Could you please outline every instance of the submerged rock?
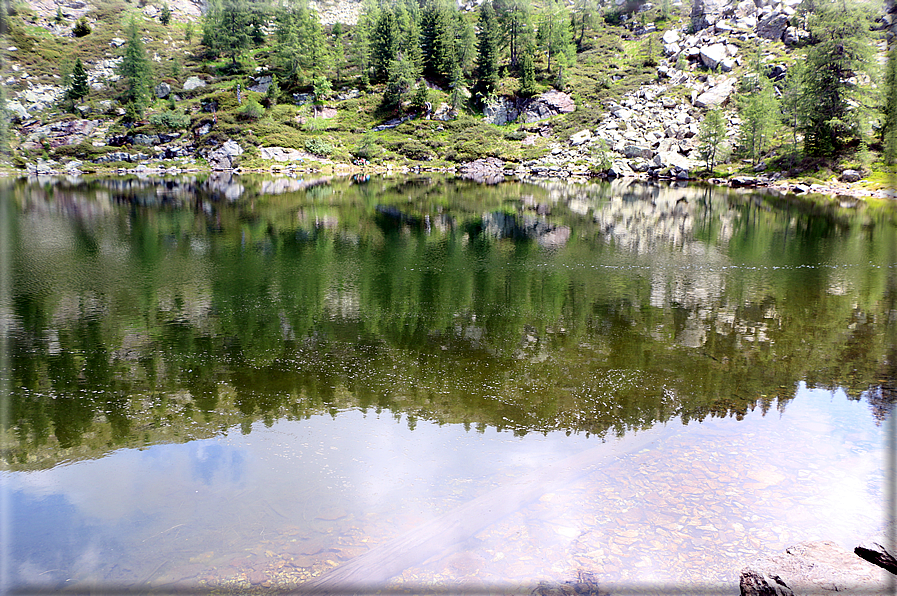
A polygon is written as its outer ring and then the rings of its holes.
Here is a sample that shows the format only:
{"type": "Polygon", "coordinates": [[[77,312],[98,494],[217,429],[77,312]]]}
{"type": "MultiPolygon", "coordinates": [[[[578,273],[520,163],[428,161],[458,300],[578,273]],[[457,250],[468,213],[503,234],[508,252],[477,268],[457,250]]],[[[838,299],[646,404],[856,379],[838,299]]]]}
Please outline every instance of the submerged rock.
{"type": "Polygon", "coordinates": [[[873,596],[884,596],[891,593],[887,579],[888,573],[831,541],[816,541],[803,543],[787,548],[785,554],[762,557],[743,570],[740,577],[741,596],[808,596],[812,594],[835,592],[873,596]]]}

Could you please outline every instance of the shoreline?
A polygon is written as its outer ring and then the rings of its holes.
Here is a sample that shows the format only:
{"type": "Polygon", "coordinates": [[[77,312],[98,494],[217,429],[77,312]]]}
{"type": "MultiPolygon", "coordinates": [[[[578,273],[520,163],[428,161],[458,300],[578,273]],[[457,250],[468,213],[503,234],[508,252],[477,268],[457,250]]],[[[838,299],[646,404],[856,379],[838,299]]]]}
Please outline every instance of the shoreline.
{"type": "Polygon", "coordinates": [[[463,177],[486,184],[493,184],[508,178],[567,181],[571,182],[594,181],[631,180],[643,182],[664,182],[686,184],[705,184],[713,186],[752,191],[769,191],[801,197],[824,195],[831,199],[842,198],[842,206],[848,207],[856,205],[845,204],[844,198],[859,201],[874,199],[897,202],[897,175],[895,175],[895,186],[875,189],[865,188],[862,180],[850,183],[833,180],[827,183],[805,184],[797,180],[781,179],[771,183],[759,178],[738,175],[727,178],[657,178],[644,175],[615,177],[587,175],[561,167],[547,174],[543,168],[538,170],[523,167],[495,169],[487,172],[465,173],[465,168],[475,162],[446,167],[411,166],[391,163],[364,166],[331,162],[316,162],[320,165],[300,167],[285,166],[275,163],[267,167],[234,168],[225,170],[199,166],[187,167],[148,167],[142,164],[134,168],[121,168],[99,172],[85,172],[77,168],[58,169],[29,164],[26,170],[7,168],[0,169],[0,178],[28,178],[65,176],[74,177],[117,177],[154,175],[169,176],[202,174],[213,175],[260,175],[293,177],[297,175],[320,174],[327,176],[442,174],[463,177]]]}

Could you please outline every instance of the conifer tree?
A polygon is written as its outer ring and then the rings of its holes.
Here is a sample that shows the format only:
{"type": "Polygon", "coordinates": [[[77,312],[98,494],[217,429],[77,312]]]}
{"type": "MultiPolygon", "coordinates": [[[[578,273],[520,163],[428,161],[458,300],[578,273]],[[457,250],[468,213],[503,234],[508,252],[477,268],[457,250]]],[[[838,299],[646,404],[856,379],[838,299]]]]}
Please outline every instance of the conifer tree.
{"type": "Polygon", "coordinates": [[[576,36],[576,46],[581,49],[584,42],[586,29],[594,27],[599,18],[599,8],[595,0],[576,0],[573,9],[573,20],[576,36]]]}
{"type": "Polygon", "coordinates": [[[889,53],[885,76],[884,101],[883,109],[884,113],[884,120],[882,130],[882,139],[887,163],[892,164],[897,160],[897,45],[896,43],[889,53]]]}
{"type": "Polygon", "coordinates": [[[236,67],[238,58],[255,44],[261,43],[264,39],[261,27],[266,24],[268,13],[267,5],[260,0],[210,0],[206,15],[203,20],[203,44],[218,55],[224,55],[230,58],[232,66],[236,67]]]}
{"type": "Polygon", "coordinates": [[[304,1],[283,5],[277,10],[275,20],[275,35],[274,52],[275,60],[285,79],[301,85],[306,81],[306,75],[310,78],[329,71],[332,64],[332,54],[323,29],[320,24],[318,12],[310,9],[304,1]]]}
{"type": "Polygon", "coordinates": [[[533,28],[531,18],[530,0],[493,0],[493,6],[500,24],[502,32],[502,45],[508,49],[509,63],[512,67],[517,67],[522,54],[533,41],[533,28]]]}
{"type": "Polygon", "coordinates": [[[751,158],[753,164],[757,164],[764,149],[769,142],[779,120],[779,104],[772,84],[764,74],[759,45],[751,63],[751,72],[742,79],[740,93],[738,97],[738,109],[741,122],[739,130],[739,145],[743,154],[751,158]]]}
{"type": "Polygon", "coordinates": [[[453,23],[449,7],[439,0],[430,0],[424,8],[421,17],[420,44],[423,55],[423,73],[426,78],[443,84],[449,80],[456,64],[455,41],[453,23]]]}
{"type": "Polygon", "coordinates": [[[144,46],[136,21],[132,18],[128,28],[127,41],[124,47],[124,53],[122,61],[119,66],[119,73],[126,86],[125,90],[121,97],[122,101],[128,110],[129,117],[141,117],[144,109],[148,106],[151,97],[152,77],[151,65],[144,46]]]}
{"type": "Polygon", "coordinates": [[[520,95],[527,97],[534,95],[536,91],[535,68],[531,51],[524,51],[520,62],[521,82],[520,95]]]}
{"type": "Polygon", "coordinates": [[[741,123],[739,131],[739,143],[744,154],[751,158],[753,164],[758,163],[764,149],[768,144],[774,132],[778,121],[779,107],[772,85],[765,77],[761,77],[759,88],[739,97],[738,108],[741,123]]]}
{"type": "Polygon", "coordinates": [[[699,144],[698,149],[699,153],[704,160],[708,171],[712,173],[719,157],[726,134],[726,128],[724,119],[719,109],[711,109],[706,114],[703,120],[699,126],[699,144]]]}
{"type": "Polygon", "coordinates": [[[807,111],[806,100],[802,86],[804,75],[804,62],[797,61],[788,71],[782,96],[781,107],[785,124],[791,129],[792,141],[791,161],[793,167],[795,158],[798,152],[797,136],[803,125],[807,111]]]}
{"type": "Polygon", "coordinates": [[[399,53],[398,57],[390,63],[388,71],[388,78],[383,97],[383,104],[385,108],[394,110],[400,114],[403,112],[403,102],[408,99],[414,87],[416,74],[414,65],[403,54],[399,53]]]}
{"type": "Polygon", "coordinates": [[[371,59],[374,82],[382,82],[388,79],[392,62],[396,60],[399,48],[399,32],[396,21],[395,15],[391,10],[385,9],[380,11],[372,33],[370,42],[371,48],[371,59]]]}
{"type": "Polygon", "coordinates": [[[477,36],[478,40],[478,49],[475,90],[480,98],[484,99],[491,95],[499,85],[499,33],[497,21],[491,0],[487,0],[480,6],[477,36]]]}
{"type": "MultiPolygon", "coordinates": [[[[453,10],[454,32],[454,51],[452,64],[457,63],[463,71],[467,72],[471,69],[475,62],[477,51],[477,45],[476,30],[472,23],[465,19],[461,11],[453,10]]],[[[453,64],[449,71],[453,70],[453,64]]]]}
{"type": "Polygon", "coordinates": [[[851,0],[819,0],[814,3],[814,10],[808,13],[808,29],[810,33],[810,43],[805,54],[806,67],[803,72],[802,84],[807,110],[806,118],[803,125],[805,151],[810,154],[829,155],[839,151],[851,139],[861,134],[863,124],[864,86],[857,83],[863,75],[872,73],[873,51],[869,39],[870,18],[869,7],[851,0]]]}
{"type": "Polygon", "coordinates": [[[541,16],[537,36],[537,42],[540,48],[545,52],[547,61],[547,70],[551,72],[552,59],[558,59],[560,55],[564,55],[566,64],[572,65],[575,61],[575,48],[572,41],[571,23],[568,12],[565,7],[554,0],[548,0],[547,5],[541,16]]]}
{"type": "Polygon", "coordinates": [[[71,74],[69,86],[65,93],[66,97],[75,102],[80,100],[88,95],[90,90],[88,83],[87,73],[79,57],[76,61],[71,74]]]}

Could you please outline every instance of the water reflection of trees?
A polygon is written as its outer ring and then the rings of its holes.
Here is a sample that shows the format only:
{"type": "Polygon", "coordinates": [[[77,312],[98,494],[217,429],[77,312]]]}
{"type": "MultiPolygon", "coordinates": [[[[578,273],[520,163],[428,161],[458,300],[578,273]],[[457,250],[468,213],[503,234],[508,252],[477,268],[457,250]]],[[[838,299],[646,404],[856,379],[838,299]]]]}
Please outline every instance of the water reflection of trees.
{"type": "Polygon", "coordinates": [[[253,424],[356,407],[481,428],[489,426],[518,433],[555,430],[601,434],[645,427],[678,416],[687,421],[784,406],[797,382],[845,388],[853,398],[866,398],[881,418],[893,400],[893,346],[886,341],[894,323],[894,267],[868,267],[867,263],[893,263],[894,228],[881,224],[871,237],[854,221],[769,207],[760,200],[690,188],[592,185],[536,187],[512,184],[486,188],[459,181],[284,183],[247,179],[236,201],[221,190],[222,181],[106,181],[93,185],[16,186],[12,194],[22,214],[15,229],[11,399],[8,458],[27,468],[46,464],[56,457],[90,456],[116,446],[207,436],[237,424],[247,433],[253,424]],[[563,243],[539,243],[539,234],[562,229],[567,229],[563,243]]]}

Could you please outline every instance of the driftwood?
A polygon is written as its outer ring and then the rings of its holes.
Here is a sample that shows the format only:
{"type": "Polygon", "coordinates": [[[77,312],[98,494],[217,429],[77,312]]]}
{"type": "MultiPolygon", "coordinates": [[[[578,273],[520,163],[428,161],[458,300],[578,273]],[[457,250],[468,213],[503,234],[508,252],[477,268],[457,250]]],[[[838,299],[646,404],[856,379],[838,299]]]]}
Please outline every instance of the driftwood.
{"type": "Polygon", "coordinates": [[[862,544],[854,548],[854,553],[865,560],[869,562],[885,569],[891,573],[897,575],[897,561],[881,544],[874,542],[867,544],[862,544]]]}
{"type": "Polygon", "coordinates": [[[522,476],[367,552],[301,586],[300,591],[304,594],[368,593],[380,590],[385,582],[405,569],[444,552],[488,526],[546,493],[559,488],[586,474],[614,461],[621,455],[642,448],[661,436],[650,431],[639,436],[613,444],[603,444],[522,476]]]}

